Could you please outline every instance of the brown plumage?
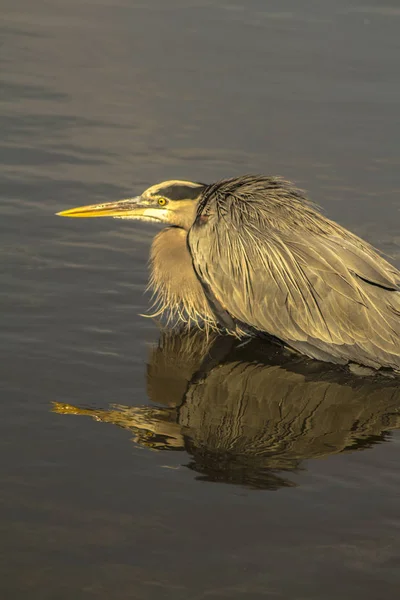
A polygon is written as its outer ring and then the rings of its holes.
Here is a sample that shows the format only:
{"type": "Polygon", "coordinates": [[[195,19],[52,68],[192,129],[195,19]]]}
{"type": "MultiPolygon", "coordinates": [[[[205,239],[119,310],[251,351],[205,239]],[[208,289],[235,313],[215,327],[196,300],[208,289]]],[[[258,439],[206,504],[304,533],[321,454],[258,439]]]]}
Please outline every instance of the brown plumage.
{"type": "Polygon", "coordinates": [[[292,183],[276,177],[245,176],[226,180],[208,186],[191,182],[171,181],[149,188],[140,197],[109,204],[66,211],[66,216],[94,216],[100,215],[161,221],[173,225],[156,235],[151,254],[151,284],[156,296],[156,315],[164,312],[200,327],[222,329],[236,336],[268,333],[292,348],[311,357],[341,364],[353,362],[376,368],[384,367],[400,370],[400,272],[367,243],[321,214],[292,183]]]}
{"type": "Polygon", "coordinates": [[[279,179],[262,177],[245,177],[210,186],[204,193],[195,222],[189,233],[189,245],[195,269],[202,281],[212,289],[216,298],[223,299],[225,308],[235,320],[278,337],[292,347],[312,357],[342,363],[352,361],[374,367],[400,368],[400,273],[368,244],[339,225],[325,218],[289,183],[279,179]],[[202,215],[207,215],[207,220],[202,222],[202,215]]]}

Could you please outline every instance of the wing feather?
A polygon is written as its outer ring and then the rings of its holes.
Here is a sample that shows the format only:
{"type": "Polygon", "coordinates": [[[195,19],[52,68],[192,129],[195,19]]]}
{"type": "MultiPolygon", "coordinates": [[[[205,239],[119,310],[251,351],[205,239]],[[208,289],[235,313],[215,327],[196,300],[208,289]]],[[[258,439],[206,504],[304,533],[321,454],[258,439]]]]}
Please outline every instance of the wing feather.
{"type": "MultiPolygon", "coordinates": [[[[229,211],[218,211],[218,205],[208,209],[206,220],[196,220],[189,233],[188,242],[196,272],[200,280],[207,286],[234,320],[275,336],[310,356],[335,358],[337,362],[359,362],[376,367],[385,366],[400,369],[400,273],[365,242],[325,218],[326,227],[310,227],[307,221],[279,227],[279,218],[272,223],[258,214],[257,209],[241,198],[229,197],[229,211]]],[[[207,204],[203,204],[199,211],[199,217],[207,204]]],[[[325,219],[316,212],[318,219],[325,219]]]]}

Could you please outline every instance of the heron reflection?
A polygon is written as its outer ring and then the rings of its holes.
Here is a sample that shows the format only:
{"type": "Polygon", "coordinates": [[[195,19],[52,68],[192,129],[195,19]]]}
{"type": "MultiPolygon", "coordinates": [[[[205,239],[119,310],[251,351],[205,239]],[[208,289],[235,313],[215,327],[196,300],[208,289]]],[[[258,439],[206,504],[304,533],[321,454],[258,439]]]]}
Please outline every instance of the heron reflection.
{"type": "Polygon", "coordinates": [[[239,484],[261,489],[273,489],[293,485],[289,473],[302,468],[302,462],[308,459],[317,459],[339,453],[361,450],[388,439],[391,430],[400,427],[400,390],[398,378],[386,379],[380,376],[363,378],[354,376],[344,369],[296,356],[276,345],[268,345],[255,339],[244,345],[230,336],[206,336],[201,330],[182,333],[164,333],[151,351],[147,368],[147,392],[153,405],[139,406],[110,405],[109,409],[84,408],[55,402],[54,410],[59,413],[91,416],[98,421],[115,424],[132,432],[134,442],[142,446],[164,451],[186,451],[190,457],[186,466],[197,472],[202,479],[239,484]]]}

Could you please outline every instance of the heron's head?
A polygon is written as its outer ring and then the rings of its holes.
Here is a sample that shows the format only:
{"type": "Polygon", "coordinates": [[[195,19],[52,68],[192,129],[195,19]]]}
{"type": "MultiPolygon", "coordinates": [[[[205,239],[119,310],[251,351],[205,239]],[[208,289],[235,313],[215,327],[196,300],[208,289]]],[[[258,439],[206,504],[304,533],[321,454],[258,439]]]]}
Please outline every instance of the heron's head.
{"type": "Polygon", "coordinates": [[[109,217],[157,222],[178,226],[188,230],[193,223],[195,217],[197,205],[203,191],[207,186],[203,184],[186,181],[170,180],[153,186],[147,189],[139,196],[113,202],[84,206],[67,210],[56,214],[61,216],[72,217],[109,217]]]}

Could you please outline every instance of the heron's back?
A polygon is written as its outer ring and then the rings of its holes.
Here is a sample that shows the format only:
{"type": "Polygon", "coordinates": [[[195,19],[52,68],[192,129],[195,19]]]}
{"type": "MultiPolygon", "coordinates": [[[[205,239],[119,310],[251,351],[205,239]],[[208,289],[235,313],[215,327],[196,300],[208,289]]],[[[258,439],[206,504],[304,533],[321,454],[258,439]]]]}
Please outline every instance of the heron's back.
{"type": "Polygon", "coordinates": [[[278,337],[290,346],[312,357],[339,363],[355,362],[376,368],[387,367],[400,370],[400,272],[367,243],[322,215],[290,184],[277,178],[259,177],[244,177],[211,186],[199,206],[197,218],[189,233],[189,244],[195,270],[203,284],[235,321],[278,337]]]}

